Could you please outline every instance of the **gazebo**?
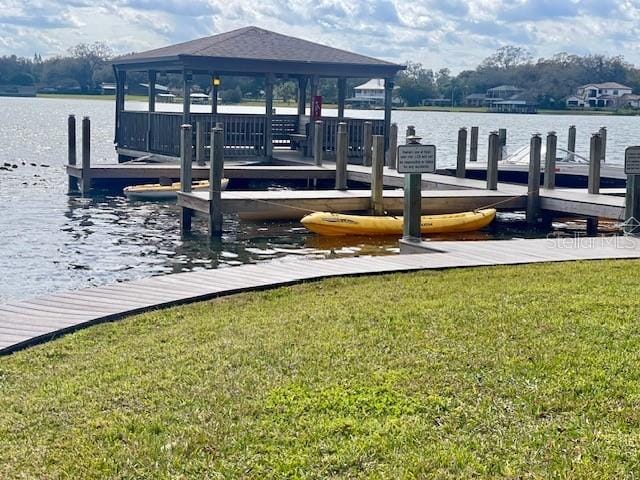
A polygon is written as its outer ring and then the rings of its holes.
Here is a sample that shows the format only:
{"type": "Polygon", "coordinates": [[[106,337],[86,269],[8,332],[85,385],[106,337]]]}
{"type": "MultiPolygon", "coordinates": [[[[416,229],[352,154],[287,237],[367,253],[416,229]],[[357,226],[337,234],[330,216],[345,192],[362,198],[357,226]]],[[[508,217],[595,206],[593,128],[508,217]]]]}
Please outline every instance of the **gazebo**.
{"type": "Polygon", "coordinates": [[[349,156],[362,156],[364,119],[349,119],[344,116],[347,78],[384,78],[384,120],[372,120],[373,134],[385,135],[385,150],[388,149],[394,77],[404,66],[311,42],[251,26],[216,35],[117,58],[112,62],[116,78],[116,120],[115,143],[119,155],[128,158],[150,154],[175,157],[179,155],[179,125],[187,123],[194,125],[201,123],[207,136],[215,122],[224,124],[225,155],[272,158],[274,146],[289,146],[291,136],[313,136],[312,121],[323,120],[323,146],[326,152],[334,151],[337,122],[342,121],[348,122],[349,156]],[[263,77],[265,81],[265,111],[262,115],[229,113],[218,113],[216,80],[225,75],[263,77]],[[157,76],[164,73],[182,75],[182,112],[158,112],[155,105],[157,76]],[[338,117],[315,117],[306,113],[308,87],[311,99],[317,98],[320,78],[331,78],[337,81],[338,117]],[[126,80],[128,72],[146,72],[148,79],[148,111],[126,111],[124,102],[126,80]],[[273,108],[273,86],[278,78],[298,81],[298,104],[297,115],[275,115],[273,108]],[[211,111],[207,113],[191,112],[191,90],[194,75],[209,75],[213,81],[211,111]]]}

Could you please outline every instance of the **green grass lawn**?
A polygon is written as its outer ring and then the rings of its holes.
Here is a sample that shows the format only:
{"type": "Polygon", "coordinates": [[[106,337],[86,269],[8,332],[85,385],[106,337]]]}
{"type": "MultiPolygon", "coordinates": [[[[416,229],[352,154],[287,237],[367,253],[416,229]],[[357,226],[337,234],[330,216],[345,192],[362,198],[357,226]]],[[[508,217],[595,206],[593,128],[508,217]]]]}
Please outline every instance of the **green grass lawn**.
{"type": "Polygon", "coordinates": [[[92,327],[43,345],[0,358],[0,478],[576,478],[637,478],[640,471],[640,310],[639,261],[612,261],[453,270],[333,280],[237,296],[138,315],[120,322],[92,327]]]}

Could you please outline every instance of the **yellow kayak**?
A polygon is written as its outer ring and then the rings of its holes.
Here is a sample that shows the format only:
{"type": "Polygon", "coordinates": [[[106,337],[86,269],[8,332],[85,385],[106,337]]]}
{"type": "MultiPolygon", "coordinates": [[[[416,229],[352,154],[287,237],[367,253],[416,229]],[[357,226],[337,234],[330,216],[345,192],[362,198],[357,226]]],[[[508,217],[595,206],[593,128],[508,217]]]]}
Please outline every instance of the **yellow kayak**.
{"type": "MultiPolygon", "coordinates": [[[[180,189],[180,182],[175,182],[168,185],[154,184],[147,184],[124,187],[124,194],[128,199],[147,200],[169,200],[177,198],[177,193],[180,189]]],[[[205,191],[209,189],[209,180],[203,180],[201,181],[196,181],[192,183],[192,191],[205,191]]],[[[222,178],[222,189],[225,190],[229,181],[227,178],[222,178]]]]}
{"type": "MultiPolygon", "coordinates": [[[[309,230],[316,233],[329,236],[348,235],[401,235],[403,231],[403,217],[351,215],[327,212],[315,212],[302,218],[301,222],[309,230]]],[[[450,214],[432,215],[425,215],[421,217],[421,233],[426,234],[445,233],[468,232],[481,229],[491,223],[495,217],[496,209],[482,209],[480,210],[450,214]]]]}

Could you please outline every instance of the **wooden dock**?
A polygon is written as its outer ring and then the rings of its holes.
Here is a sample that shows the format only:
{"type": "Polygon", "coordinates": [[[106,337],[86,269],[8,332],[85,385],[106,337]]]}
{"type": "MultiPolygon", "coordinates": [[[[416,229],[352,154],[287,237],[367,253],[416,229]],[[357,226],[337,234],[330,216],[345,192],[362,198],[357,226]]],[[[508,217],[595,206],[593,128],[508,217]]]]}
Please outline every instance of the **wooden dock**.
{"type": "Polygon", "coordinates": [[[0,354],[5,354],[43,342],[94,324],[115,320],[152,309],[224,296],[247,291],[271,288],[336,276],[350,276],[421,270],[579,260],[640,258],[640,240],[630,237],[595,237],[597,238],[514,240],[461,242],[423,242],[431,253],[324,260],[302,260],[290,262],[273,262],[196,272],[172,274],[164,276],[43,296],[27,300],[0,305],[0,354]]]}
{"type": "MultiPolygon", "coordinates": [[[[564,187],[583,188],[587,186],[588,178],[588,164],[565,164],[557,163],[555,172],[556,184],[560,187],[564,187]]],[[[499,163],[498,168],[498,176],[500,181],[522,184],[526,184],[528,179],[528,165],[522,165],[503,163],[499,163]]],[[[601,169],[601,185],[607,187],[623,187],[626,183],[626,176],[621,165],[602,164],[601,169]]],[[[486,178],[486,171],[487,167],[486,163],[476,162],[466,164],[466,178],[482,180],[486,178]]],[[[455,173],[455,167],[448,167],[437,170],[439,173],[451,175],[455,173]]],[[[544,176],[544,164],[541,169],[544,176]]]]}
{"type": "MultiPolygon", "coordinates": [[[[291,219],[299,219],[307,213],[318,211],[345,212],[366,212],[371,206],[371,195],[369,190],[286,190],[282,191],[225,191],[221,193],[221,209],[223,213],[237,213],[246,218],[291,219]]],[[[526,197],[493,191],[464,189],[465,190],[427,190],[422,192],[422,209],[424,214],[437,214],[455,211],[470,211],[499,203],[502,209],[523,209],[526,204],[526,197]]],[[[178,192],[178,205],[206,214],[210,209],[209,192],[198,192],[186,193],[178,192]]],[[[384,190],[384,206],[389,214],[403,214],[404,191],[400,190],[384,190]]]]}
{"type": "MultiPolygon", "coordinates": [[[[225,177],[231,179],[299,180],[316,179],[333,179],[335,175],[335,166],[330,165],[319,167],[312,165],[242,165],[226,164],[225,169],[225,177]]],[[[135,183],[143,182],[155,183],[162,177],[170,178],[176,180],[180,178],[180,165],[173,163],[125,163],[123,164],[100,164],[91,166],[90,176],[92,180],[114,180],[135,183]]],[[[209,165],[199,166],[194,164],[192,170],[194,179],[201,180],[209,178],[209,165]]],[[[71,165],[66,165],[67,174],[76,178],[82,178],[82,167],[71,165]]]]}

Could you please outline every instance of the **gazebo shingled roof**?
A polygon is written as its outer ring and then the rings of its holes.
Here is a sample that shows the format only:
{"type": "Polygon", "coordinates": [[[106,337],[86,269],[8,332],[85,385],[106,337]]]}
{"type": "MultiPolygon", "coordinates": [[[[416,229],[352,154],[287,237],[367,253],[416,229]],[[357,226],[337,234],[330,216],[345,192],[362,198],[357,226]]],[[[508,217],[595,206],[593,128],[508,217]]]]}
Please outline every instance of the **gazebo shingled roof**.
{"type": "Polygon", "coordinates": [[[404,66],[297,38],[251,26],[228,32],[117,58],[112,62],[117,69],[127,70],[156,66],[161,69],[180,68],[189,68],[195,70],[241,73],[245,72],[258,73],[262,72],[294,74],[316,74],[322,76],[370,76],[391,77],[404,66]]]}

